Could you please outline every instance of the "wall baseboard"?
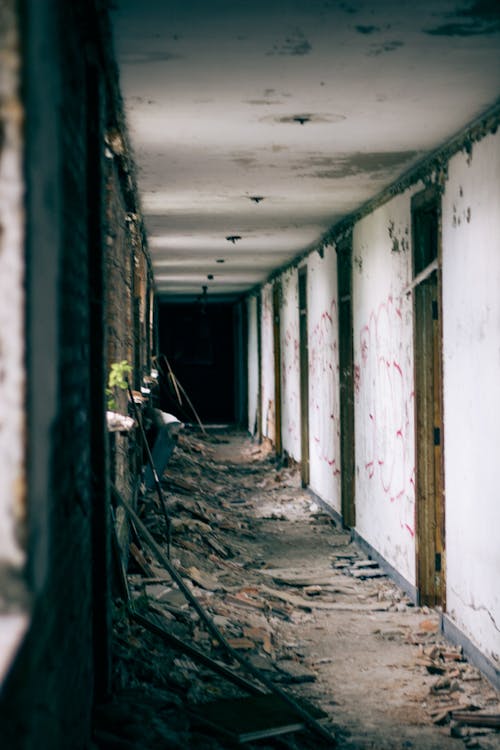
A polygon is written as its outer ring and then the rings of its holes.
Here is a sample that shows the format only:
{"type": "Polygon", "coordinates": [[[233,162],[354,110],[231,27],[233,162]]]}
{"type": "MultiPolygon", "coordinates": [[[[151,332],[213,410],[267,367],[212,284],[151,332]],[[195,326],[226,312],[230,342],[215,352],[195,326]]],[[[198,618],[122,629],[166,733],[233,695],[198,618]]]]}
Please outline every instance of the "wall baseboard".
{"type": "MultiPolygon", "coordinates": [[[[417,603],[417,588],[409,582],[379,553],[354,529],[345,529],[350,531],[352,540],[356,542],[367,556],[371,559],[375,560],[378,564],[387,574],[408,596],[413,603],[417,603]]],[[[335,521],[339,525],[343,528],[343,521],[342,516],[312,490],[308,489],[309,493],[316,503],[322,507],[335,521]]]]}
{"type": "Polygon", "coordinates": [[[481,671],[484,676],[488,679],[496,690],[500,690],[500,668],[481,651],[470,639],[450,618],[446,613],[441,614],[441,631],[446,638],[455,644],[462,647],[464,654],[471,663],[481,671]]]}
{"type": "MultiPolygon", "coordinates": [[[[500,668],[480,650],[460,628],[445,613],[441,613],[441,631],[444,637],[456,645],[461,646],[466,657],[490,682],[496,690],[500,690],[500,668]]],[[[414,604],[418,605],[418,592],[416,587],[408,581],[354,529],[350,529],[351,537],[370,559],[374,559],[387,574],[409,597],[414,604]]],[[[338,525],[344,528],[342,516],[313,491],[307,488],[311,498],[326,512],[333,518],[338,525]]]]}

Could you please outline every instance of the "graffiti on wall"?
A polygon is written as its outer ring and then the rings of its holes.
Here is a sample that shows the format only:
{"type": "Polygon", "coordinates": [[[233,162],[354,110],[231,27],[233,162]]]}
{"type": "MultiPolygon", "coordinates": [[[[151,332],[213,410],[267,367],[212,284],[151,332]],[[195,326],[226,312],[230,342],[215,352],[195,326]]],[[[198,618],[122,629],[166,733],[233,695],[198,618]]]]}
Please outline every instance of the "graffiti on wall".
{"type": "Polygon", "coordinates": [[[299,357],[299,342],[296,332],[296,327],[291,322],[285,329],[283,337],[284,353],[283,361],[284,365],[282,371],[282,383],[283,393],[286,397],[288,413],[287,432],[291,437],[300,437],[300,425],[298,419],[300,412],[300,397],[298,389],[300,385],[299,372],[300,368],[299,357]]]}
{"type": "Polygon", "coordinates": [[[360,331],[358,361],[355,365],[355,396],[363,426],[358,430],[357,439],[362,447],[364,464],[359,467],[368,480],[379,485],[389,500],[397,506],[401,527],[414,537],[414,490],[413,421],[414,399],[411,342],[408,332],[409,311],[405,300],[390,296],[370,314],[367,324],[360,331]]]}
{"type": "Polygon", "coordinates": [[[315,446],[316,454],[320,460],[328,465],[334,476],[340,476],[340,458],[338,451],[340,428],[339,419],[338,364],[337,311],[336,299],[332,299],[327,309],[323,310],[311,332],[309,350],[310,415],[311,440],[315,446]]]}

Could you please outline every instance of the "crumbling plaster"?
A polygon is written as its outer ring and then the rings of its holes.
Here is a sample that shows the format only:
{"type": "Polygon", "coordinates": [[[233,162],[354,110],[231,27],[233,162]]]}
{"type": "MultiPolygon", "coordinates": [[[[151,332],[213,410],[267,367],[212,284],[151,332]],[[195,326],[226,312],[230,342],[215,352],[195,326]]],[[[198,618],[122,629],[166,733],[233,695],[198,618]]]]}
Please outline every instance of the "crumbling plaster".
{"type": "Polygon", "coordinates": [[[413,191],[407,190],[355,224],[353,232],[353,305],[355,408],[355,472],[356,528],[359,534],[411,583],[415,583],[414,452],[414,414],[412,297],[403,292],[411,280],[412,270],[409,239],[411,232],[411,195],[413,191]]]}
{"type": "Polygon", "coordinates": [[[500,588],[498,584],[500,565],[500,504],[498,498],[498,447],[500,443],[500,161],[500,133],[495,132],[474,144],[470,153],[460,152],[451,159],[442,205],[444,434],[446,518],[446,550],[447,610],[456,624],[500,666],[500,588]]]}
{"type": "Polygon", "coordinates": [[[298,277],[296,268],[291,268],[281,276],[282,293],[281,316],[280,324],[282,364],[281,369],[282,383],[281,387],[282,405],[282,436],[283,450],[292,458],[299,462],[301,458],[300,389],[299,323],[298,298],[298,277]]]}
{"type": "Polygon", "coordinates": [[[260,321],[261,329],[261,404],[262,426],[262,436],[274,442],[275,438],[275,385],[273,325],[273,284],[267,284],[261,290],[261,317],[260,321]]]}
{"type": "Polygon", "coordinates": [[[335,248],[331,245],[324,249],[323,258],[316,252],[307,258],[308,283],[307,296],[308,312],[309,419],[310,488],[336,511],[340,513],[340,414],[339,391],[338,337],[337,272],[335,248]]]}

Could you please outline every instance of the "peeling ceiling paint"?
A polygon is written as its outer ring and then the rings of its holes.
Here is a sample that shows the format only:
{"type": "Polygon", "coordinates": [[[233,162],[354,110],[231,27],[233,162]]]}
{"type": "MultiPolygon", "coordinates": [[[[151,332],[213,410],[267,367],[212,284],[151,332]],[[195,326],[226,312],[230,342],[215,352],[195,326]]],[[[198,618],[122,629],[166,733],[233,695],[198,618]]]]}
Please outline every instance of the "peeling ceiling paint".
{"type": "Polygon", "coordinates": [[[369,200],[495,102],[500,94],[500,7],[497,0],[346,0],[210,0],[116,0],[113,16],[121,79],[158,290],[169,295],[198,295],[205,284],[209,295],[238,294],[265,280],[274,269],[314,246],[331,226],[369,200]],[[234,245],[225,238],[229,236],[242,236],[234,245]]]}

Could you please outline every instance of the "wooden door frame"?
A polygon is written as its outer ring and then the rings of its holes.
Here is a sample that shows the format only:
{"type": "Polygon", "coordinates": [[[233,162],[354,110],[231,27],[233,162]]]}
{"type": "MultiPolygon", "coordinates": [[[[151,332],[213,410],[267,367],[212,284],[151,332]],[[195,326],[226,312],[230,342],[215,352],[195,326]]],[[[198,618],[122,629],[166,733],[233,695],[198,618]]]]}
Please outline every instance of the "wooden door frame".
{"type": "Polygon", "coordinates": [[[298,272],[298,302],[299,324],[299,346],[300,368],[300,410],[301,432],[301,481],[303,487],[308,487],[310,479],[309,434],[309,368],[308,345],[307,304],[307,266],[302,266],[298,272]]]}
{"type": "Polygon", "coordinates": [[[259,293],[256,297],[257,340],[257,368],[258,372],[257,397],[257,412],[256,416],[257,420],[257,435],[259,444],[262,443],[263,434],[262,421],[262,416],[263,412],[262,405],[262,305],[261,294],[259,293]]]}
{"type": "Polygon", "coordinates": [[[273,285],[273,338],[274,360],[274,386],[275,418],[275,451],[278,456],[281,456],[283,451],[282,440],[282,400],[281,377],[281,304],[282,288],[280,280],[276,280],[273,285]]]}
{"type": "Polygon", "coordinates": [[[446,597],[445,556],[445,516],[444,493],[442,339],[441,246],[441,197],[438,189],[430,188],[415,195],[412,200],[413,292],[414,360],[415,390],[415,490],[416,554],[417,587],[419,603],[434,606],[438,605],[445,609],[446,597]],[[436,246],[427,253],[429,245],[424,246],[426,233],[431,232],[430,243],[436,246]]]}
{"type": "Polygon", "coordinates": [[[352,233],[337,245],[337,274],[339,363],[340,421],[341,489],[341,510],[344,527],[353,528],[356,522],[355,505],[355,461],[354,457],[355,445],[354,416],[354,364],[353,341],[352,284],[352,233]]]}

